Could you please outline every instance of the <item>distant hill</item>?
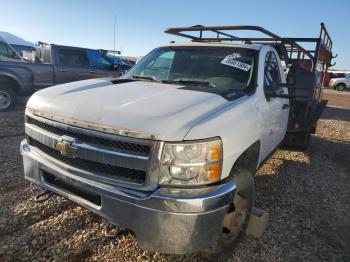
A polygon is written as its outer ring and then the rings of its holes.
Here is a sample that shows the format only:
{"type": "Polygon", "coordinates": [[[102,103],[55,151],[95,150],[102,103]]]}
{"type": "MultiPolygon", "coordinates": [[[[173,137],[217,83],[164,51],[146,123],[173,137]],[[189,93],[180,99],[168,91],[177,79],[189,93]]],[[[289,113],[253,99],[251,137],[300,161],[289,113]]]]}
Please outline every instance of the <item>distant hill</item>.
{"type": "Polygon", "coordinates": [[[8,44],[15,45],[20,45],[34,47],[35,49],[36,45],[34,43],[27,41],[15,35],[8,32],[0,31],[0,37],[2,37],[8,44]]]}

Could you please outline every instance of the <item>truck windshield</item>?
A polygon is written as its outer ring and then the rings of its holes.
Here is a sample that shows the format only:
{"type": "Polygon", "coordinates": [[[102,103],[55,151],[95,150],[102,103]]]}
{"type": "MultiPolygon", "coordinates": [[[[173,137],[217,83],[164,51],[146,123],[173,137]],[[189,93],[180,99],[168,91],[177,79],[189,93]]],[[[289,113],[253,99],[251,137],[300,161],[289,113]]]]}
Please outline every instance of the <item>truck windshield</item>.
{"type": "MultiPolygon", "coordinates": [[[[213,89],[221,93],[226,93],[234,91],[244,91],[248,89],[252,86],[254,75],[254,68],[257,51],[252,49],[231,47],[203,46],[184,46],[179,47],[163,47],[154,50],[146,56],[125,75],[125,78],[129,78],[147,81],[155,81],[172,84],[179,84],[189,86],[194,89],[198,88],[203,90],[203,86],[207,89],[213,89]]],[[[211,93],[216,91],[210,90],[211,93]]]]}

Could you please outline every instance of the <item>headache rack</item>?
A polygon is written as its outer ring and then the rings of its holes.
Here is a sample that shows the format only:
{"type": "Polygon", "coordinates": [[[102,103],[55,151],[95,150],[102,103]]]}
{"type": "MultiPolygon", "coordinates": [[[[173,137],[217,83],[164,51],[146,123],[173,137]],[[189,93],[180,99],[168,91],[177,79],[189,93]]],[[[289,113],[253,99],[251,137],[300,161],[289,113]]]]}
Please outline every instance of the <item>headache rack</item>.
{"type": "Polygon", "coordinates": [[[299,144],[298,146],[305,147],[308,141],[310,133],[315,133],[317,121],[326,105],[328,101],[322,100],[322,87],[325,74],[330,66],[335,66],[330,61],[337,56],[332,56],[332,47],[333,43],[326,29],[325,25],[321,23],[319,36],[314,38],[298,37],[281,37],[259,26],[241,25],[243,26],[207,26],[197,25],[190,27],[168,28],[164,32],[173,35],[188,38],[195,42],[241,42],[247,44],[261,44],[274,46],[282,62],[283,60],[287,77],[287,84],[284,86],[289,88],[289,95],[285,97],[290,99],[290,113],[287,134],[284,144],[294,145],[299,144]],[[237,31],[249,31],[253,37],[242,37],[237,35],[237,31]]]}

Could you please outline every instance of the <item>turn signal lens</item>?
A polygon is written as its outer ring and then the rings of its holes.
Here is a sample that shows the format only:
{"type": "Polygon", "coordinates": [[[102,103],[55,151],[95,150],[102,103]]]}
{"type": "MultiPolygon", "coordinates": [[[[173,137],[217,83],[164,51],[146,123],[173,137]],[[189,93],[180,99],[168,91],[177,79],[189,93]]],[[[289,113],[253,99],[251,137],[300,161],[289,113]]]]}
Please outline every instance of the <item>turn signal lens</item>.
{"type": "Polygon", "coordinates": [[[211,148],[211,159],[212,161],[216,161],[220,160],[221,156],[221,143],[217,141],[216,141],[212,143],[211,148]]]}
{"type": "Polygon", "coordinates": [[[210,169],[209,180],[216,180],[220,179],[221,173],[221,163],[215,162],[216,163],[211,163],[210,165],[210,169]]]}

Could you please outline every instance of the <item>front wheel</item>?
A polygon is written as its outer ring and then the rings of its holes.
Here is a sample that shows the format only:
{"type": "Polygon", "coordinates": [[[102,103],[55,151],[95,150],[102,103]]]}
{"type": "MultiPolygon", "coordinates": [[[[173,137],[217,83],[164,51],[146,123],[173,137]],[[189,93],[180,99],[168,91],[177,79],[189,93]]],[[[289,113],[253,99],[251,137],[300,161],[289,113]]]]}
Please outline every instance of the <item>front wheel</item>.
{"type": "Polygon", "coordinates": [[[219,248],[223,251],[223,255],[231,254],[241,240],[248,225],[249,220],[252,208],[255,202],[255,191],[254,174],[253,174],[247,170],[234,170],[232,173],[232,178],[236,185],[236,192],[233,201],[229,207],[226,214],[224,218],[222,233],[219,248]]]}
{"type": "Polygon", "coordinates": [[[15,98],[16,98],[15,94],[10,88],[6,87],[0,87],[0,111],[5,111],[11,109],[15,104],[15,98]]]}
{"type": "Polygon", "coordinates": [[[344,84],[337,84],[336,86],[336,90],[340,91],[344,91],[346,89],[346,85],[344,84]]]}

